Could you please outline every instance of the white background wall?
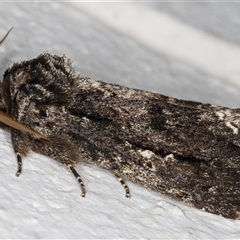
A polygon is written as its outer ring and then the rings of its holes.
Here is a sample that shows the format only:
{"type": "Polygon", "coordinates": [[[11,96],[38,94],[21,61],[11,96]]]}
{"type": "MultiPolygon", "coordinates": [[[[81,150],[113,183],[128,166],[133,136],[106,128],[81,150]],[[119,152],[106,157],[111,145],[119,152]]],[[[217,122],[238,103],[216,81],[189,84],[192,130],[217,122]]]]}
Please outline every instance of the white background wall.
{"type": "MultiPolygon", "coordinates": [[[[0,71],[2,75],[6,68],[14,62],[33,58],[44,52],[61,55],[65,54],[73,60],[77,70],[83,75],[123,85],[157,92],[174,97],[218,104],[230,107],[239,107],[239,64],[240,60],[239,45],[240,5],[231,3],[106,3],[97,4],[48,2],[50,3],[20,3],[0,2],[0,36],[3,36],[10,27],[15,27],[0,49],[0,71]]],[[[17,167],[15,156],[12,149],[9,133],[0,130],[0,238],[158,238],[171,239],[176,238],[201,239],[205,238],[218,239],[240,238],[240,221],[229,220],[188,207],[129,182],[132,198],[126,199],[121,185],[109,172],[84,164],[78,167],[87,189],[86,199],[80,198],[80,189],[75,179],[69,171],[51,159],[32,153],[24,159],[23,172],[19,178],[14,177],[17,167]]]]}

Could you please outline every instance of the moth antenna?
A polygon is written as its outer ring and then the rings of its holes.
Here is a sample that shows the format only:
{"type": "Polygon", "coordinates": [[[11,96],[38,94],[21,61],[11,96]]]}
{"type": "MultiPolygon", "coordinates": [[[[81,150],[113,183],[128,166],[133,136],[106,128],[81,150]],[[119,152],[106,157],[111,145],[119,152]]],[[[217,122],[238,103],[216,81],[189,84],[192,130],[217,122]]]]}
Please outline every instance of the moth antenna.
{"type": "Polygon", "coordinates": [[[0,46],[2,44],[9,34],[10,32],[13,28],[13,26],[6,34],[0,42],[0,46]]]}
{"type": "Polygon", "coordinates": [[[27,127],[23,124],[15,120],[6,114],[4,112],[0,111],[0,122],[1,122],[7,125],[8,126],[9,126],[18,130],[30,133],[34,135],[35,137],[40,138],[47,140],[49,140],[50,139],[46,137],[40,133],[31,129],[27,127]]]}

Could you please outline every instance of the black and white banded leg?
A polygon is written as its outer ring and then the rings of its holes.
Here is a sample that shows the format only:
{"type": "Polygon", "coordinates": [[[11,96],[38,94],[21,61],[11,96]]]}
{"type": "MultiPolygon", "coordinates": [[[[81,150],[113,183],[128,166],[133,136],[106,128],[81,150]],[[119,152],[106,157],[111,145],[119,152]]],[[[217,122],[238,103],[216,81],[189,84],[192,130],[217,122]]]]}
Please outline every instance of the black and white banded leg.
{"type": "Polygon", "coordinates": [[[115,174],[115,176],[116,176],[118,180],[124,188],[125,190],[125,196],[128,198],[130,198],[130,190],[126,183],[125,182],[119,175],[115,174]]]}
{"type": "Polygon", "coordinates": [[[18,170],[17,168],[16,176],[19,177],[22,172],[22,157],[24,157],[28,154],[29,150],[29,145],[26,145],[24,142],[24,135],[21,131],[13,129],[11,129],[11,135],[12,145],[17,158],[18,170]]]}
{"type": "Polygon", "coordinates": [[[22,172],[22,158],[20,154],[20,153],[17,152],[16,156],[17,154],[17,157],[18,169],[16,173],[16,176],[19,177],[22,172]]]}
{"type": "Polygon", "coordinates": [[[70,163],[67,167],[71,170],[74,175],[79,183],[81,187],[82,192],[81,196],[84,197],[85,197],[86,193],[85,187],[80,175],[78,174],[74,167],[73,167],[70,163]]]}

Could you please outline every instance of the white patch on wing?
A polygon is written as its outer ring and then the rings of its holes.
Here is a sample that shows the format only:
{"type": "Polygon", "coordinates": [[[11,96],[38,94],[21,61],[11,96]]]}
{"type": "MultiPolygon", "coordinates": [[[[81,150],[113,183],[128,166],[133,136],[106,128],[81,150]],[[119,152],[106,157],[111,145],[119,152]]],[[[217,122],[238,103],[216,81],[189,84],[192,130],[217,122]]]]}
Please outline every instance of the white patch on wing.
{"type": "Polygon", "coordinates": [[[165,156],[165,159],[168,160],[175,160],[174,155],[173,154],[169,154],[165,156]]]}
{"type": "Polygon", "coordinates": [[[232,124],[229,120],[227,123],[226,121],[226,126],[232,129],[234,134],[238,134],[238,128],[233,125],[232,124]]]}
{"type": "Polygon", "coordinates": [[[227,118],[225,117],[229,117],[233,114],[232,113],[231,109],[224,109],[226,110],[220,109],[222,110],[216,111],[216,114],[219,118],[219,120],[223,120],[227,118]]]}
{"type": "Polygon", "coordinates": [[[222,110],[216,111],[216,115],[218,116],[219,120],[224,120],[226,121],[225,125],[226,123],[226,126],[232,129],[234,134],[238,134],[238,128],[236,127],[232,124],[232,121],[230,121],[232,113],[230,109],[225,109],[227,110],[222,110]]]}
{"type": "Polygon", "coordinates": [[[223,110],[219,110],[221,111],[217,111],[216,114],[219,118],[219,120],[224,120],[225,114],[223,110]]]}
{"type": "Polygon", "coordinates": [[[152,151],[148,150],[143,150],[145,151],[139,150],[138,151],[141,155],[142,156],[145,158],[150,159],[154,154],[152,151]]]}

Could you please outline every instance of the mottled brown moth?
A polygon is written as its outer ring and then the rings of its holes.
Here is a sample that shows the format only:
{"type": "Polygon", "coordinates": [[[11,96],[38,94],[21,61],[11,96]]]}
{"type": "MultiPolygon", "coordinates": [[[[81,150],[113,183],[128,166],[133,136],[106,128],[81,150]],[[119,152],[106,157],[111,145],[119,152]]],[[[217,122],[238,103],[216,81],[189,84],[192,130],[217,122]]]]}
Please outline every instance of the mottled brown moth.
{"type": "Polygon", "coordinates": [[[21,159],[28,154],[29,150],[48,156],[63,164],[71,170],[81,185],[82,191],[82,196],[85,196],[85,189],[82,179],[76,171],[75,166],[83,161],[99,166],[112,172],[119,180],[125,189],[126,197],[130,197],[129,189],[124,180],[129,180],[189,205],[227,218],[240,219],[240,137],[240,109],[234,109],[196,102],[180,100],[158,94],[107,83],[82,76],[73,69],[71,60],[65,56],[61,57],[44,53],[37,58],[19,63],[15,63],[5,71],[0,88],[0,110],[16,121],[47,137],[49,141],[27,132],[11,128],[12,145],[18,159],[18,176],[21,172],[21,159]]]}

